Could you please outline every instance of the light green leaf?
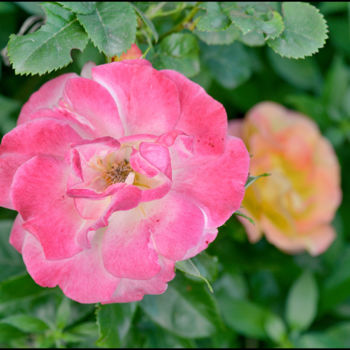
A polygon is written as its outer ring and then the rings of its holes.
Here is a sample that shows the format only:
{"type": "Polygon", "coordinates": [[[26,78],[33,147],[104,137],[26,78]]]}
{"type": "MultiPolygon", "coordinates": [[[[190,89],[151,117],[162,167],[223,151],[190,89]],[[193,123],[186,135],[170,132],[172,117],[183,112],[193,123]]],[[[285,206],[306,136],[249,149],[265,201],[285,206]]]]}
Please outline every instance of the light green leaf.
{"type": "Polygon", "coordinates": [[[132,303],[121,303],[102,305],[97,307],[96,314],[96,318],[99,331],[99,338],[96,344],[100,347],[123,347],[123,343],[130,329],[132,323],[132,319],[137,307],[137,301],[132,303]]]}
{"type": "Polygon", "coordinates": [[[140,305],[143,310],[151,319],[162,327],[179,336],[186,338],[198,338],[207,337],[216,332],[221,323],[218,313],[217,307],[213,298],[207,291],[201,283],[191,281],[178,274],[174,280],[170,282],[167,291],[163,294],[154,296],[150,295],[145,296],[140,305]]]}
{"type": "Polygon", "coordinates": [[[66,1],[68,2],[58,2],[59,4],[68,9],[78,14],[89,14],[96,10],[96,2],[70,2],[66,1]]]}
{"type": "Polygon", "coordinates": [[[278,37],[284,30],[284,24],[281,15],[267,2],[261,4],[252,2],[228,2],[223,4],[224,9],[232,21],[241,31],[244,36],[250,33],[251,35],[260,36],[264,39],[273,39],[278,37]]]}
{"type": "Polygon", "coordinates": [[[17,315],[12,315],[1,320],[0,319],[0,323],[10,325],[20,330],[21,331],[28,333],[36,333],[43,332],[49,329],[49,327],[46,323],[39,319],[35,317],[30,316],[28,315],[21,314],[17,315]]]}
{"type": "Polygon", "coordinates": [[[199,19],[196,28],[200,31],[206,31],[206,32],[223,30],[229,26],[230,22],[228,18],[222,11],[218,2],[204,2],[199,6],[206,11],[204,15],[198,16],[199,19]]]}
{"type": "Polygon", "coordinates": [[[209,68],[214,78],[223,86],[230,89],[235,88],[249,79],[253,71],[253,63],[249,54],[244,46],[237,42],[227,46],[215,45],[209,46],[205,44],[201,44],[202,59],[204,64],[209,68]]]}
{"type": "Polygon", "coordinates": [[[245,186],[246,189],[256,181],[261,178],[264,177],[270,176],[272,174],[268,173],[264,173],[256,176],[249,175],[247,180],[245,186]]]}
{"type": "Polygon", "coordinates": [[[203,32],[196,29],[194,31],[195,34],[203,41],[207,44],[212,45],[219,45],[230,44],[240,37],[240,32],[238,28],[233,24],[232,24],[226,29],[221,31],[215,32],[203,32]]]}
{"type": "Polygon", "coordinates": [[[206,283],[208,288],[211,293],[213,293],[213,290],[211,285],[207,279],[200,272],[196,266],[191,259],[187,259],[189,260],[180,261],[176,262],[176,268],[188,275],[202,280],[206,283]]]}
{"type": "Polygon", "coordinates": [[[136,12],[140,17],[146,25],[147,25],[151,32],[156,42],[158,41],[159,37],[158,33],[153,23],[139,8],[132,4],[136,12]]]}
{"type": "Polygon", "coordinates": [[[127,2],[97,2],[95,10],[91,13],[86,15],[78,14],[77,17],[87,32],[89,37],[98,49],[104,53],[109,57],[118,56],[127,51],[135,41],[136,29],[136,15],[133,6],[127,2]]]}
{"type": "Polygon", "coordinates": [[[272,314],[268,315],[265,321],[264,325],[266,333],[270,339],[274,341],[279,344],[283,343],[286,340],[287,336],[287,332],[286,327],[284,323],[281,318],[271,313],[272,314]]]}
{"type": "Polygon", "coordinates": [[[306,330],[310,326],[314,319],[316,315],[317,311],[318,295],[318,291],[316,283],[313,276],[310,272],[305,272],[295,281],[290,290],[287,298],[286,311],[286,318],[290,328],[297,331],[301,331],[306,330]]]}
{"type": "Polygon", "coordinates": [[[40,2],[24,1],[18,1],[14,3],[23,9],[27,12],[33,15],[37,15],[42,16],[44,15],[44,13],[40,5],[40,2]]]}
{"type": "Polygon", "coordinates": [[[234,211],[234,215],[242,217],[246,219],[251,223],[254,225],[255,225],[255,223],[253,219],[239,211],[238,209],[235,213],[234,211]]]}
{"type": "Polygon", "coordinates": [[[277,53],[283,57],[299,59],[314,54],[322,47],[323,47],[327,38],[327,25],[322,15],[317,8],[308,3],[294,2],[284,2],[282,5],[282,10],[285,29],[279,37],[275,39],[269,39],[267,42],[270,47],[277,53]]]}
{"type": "Polygon", "coordinates": [[[11,63],[15,70],[16,74],[44,74],[65,66],[72,62],[70,54],[73,48],[83,50],[87,43],[88,39],[84,31],[73,14],[69,11],[54,3],[47,3],[42,4],[46,13],[46,24],[34,33],[28,34],[23,36],[11,35],[8,45],[8,53],[11,63]]]}
{"type": "Polygon", "coordinates": [[[157,47],[150,59],[157,69],[174,69],[184,74],[189,77],[196,75],[199,71],[200,66],[198,54],[199,50],[197,39],[193,34],[185,33],[175,33],[164,38],[157,47]]]}

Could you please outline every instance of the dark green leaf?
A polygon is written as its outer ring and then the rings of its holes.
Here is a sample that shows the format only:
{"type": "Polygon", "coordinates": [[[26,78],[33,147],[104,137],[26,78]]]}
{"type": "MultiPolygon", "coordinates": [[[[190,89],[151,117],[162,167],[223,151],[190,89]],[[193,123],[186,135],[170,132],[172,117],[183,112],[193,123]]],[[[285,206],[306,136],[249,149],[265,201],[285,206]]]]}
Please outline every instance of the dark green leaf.
{"type": "Polygon", "coordinates": [[[306,330],[310,325],[313,321],[316,315],[317,311],[318,295],[318,291],[316,283],[313,276],[310,272],[304,272],[294,283],[291,288],[288,295],[286,307],[286,318],[289,325],[293,330],[299,331],[306,330]]]}
{"type": "Polygon", "coordinates": [[[99,338],[96,344],[101,347],[123,347],[123,342],[128,333],[132,323],[132,318],[134,314],[137,307],[137,303],[136,302],[132,303],[122,303],[110,304],[98,306],[96,314],[97,316],[97,323],[99,331],[99,338]]]}
{"type": "Polygon", "coordinates": [[[15,315],[9,316],[1,320],[0,321],[1,323],[10,325],[20,330],[21,331],[28,333],[34,333],[43,332],[49,329],[48,325],[46,323],[39,319],[28,315],[18,314],[20,315],[15,315]]]}
{"type": "Polygon", "coordinates": [[[305,56],[309,56],[317,52],[322,47],[323,47],[327,38],[327,25],[322,15],[317,8],[308,3],[294,2],[283,2],[282,7],[283,17],[285,28],[282,34],[278,37],[274,39],[269,39],[267,42],[272,49],[283,57],[292,58],[304,58],[305,56]]]}
{"type": "Polygon", "coordinates": [[[87,43],[88,39],[84,31],[73,14],[69,11],[54,3],[46,3],[42,4],[46,13],[46,24],[34,33],[28,34],[23,36],[11,35],[8,47],[8,52],[10,60],[15,70],[16,74],[44,74],[65,66],[72,62],[70,54],[73,48],[83,50],[87,43]]]}
{"type": "MultiPolygon", "coordinates": [[[[0,282],[1,282],[10,277],[24,272],[25,268],[21,256],[9,242],[9,234],[12,227],[13,222],[9,220],[1,220],[0,223],[0,282]]],[[[7,106],[5,104],[3,107],[7,106]]]]}
{"type": "Polygon", "coordinates": [[[289,83],[299,88],[304,89],[309,89],[319,93],[322,85],[322,79],[320,71],[316,61],[312,57],[302,60],[295,60],[281,57],[280,55],[276,54],[271,50],[268,50],[268,57],[270,61],[272,67],[275,71],[278,74],[289,83]]]}
{"type": "Polygon", "coordinates": [[[133,6],[127,2],[98,2],[93,12],[85,15],[81,14],[76,15],[88,34],[89,37],[98,48],[109,57],[118,56],[127,51],[135,41],[136,29],[136,15],[133,6]]]}

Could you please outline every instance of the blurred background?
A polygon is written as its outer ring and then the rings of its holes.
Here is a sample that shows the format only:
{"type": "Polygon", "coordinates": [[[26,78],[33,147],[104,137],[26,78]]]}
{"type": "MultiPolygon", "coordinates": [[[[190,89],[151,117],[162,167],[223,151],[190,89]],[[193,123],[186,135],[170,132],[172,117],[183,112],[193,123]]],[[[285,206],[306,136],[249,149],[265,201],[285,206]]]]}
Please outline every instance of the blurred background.
{"type": "MultiPolygon", "coordinates": [[[[160,296],[147,296],[142,302],[103,306],[78,304],[64,297],[59,289],[48,289],[37,286],[27,273],[21,257],[8,242],[9,233],[16,212],[0,208],[0,347],[97,347],[119,347],[239,347],[260,348],[269,346],[288,347],[350,347],[350,182],[349,178],[350,166],[350,2],[313,2],[325,18],[328,25],[328,38],[324,47],[314,56],[296,60],[283,58],[267,46],[241,39],[228,44],[210,45],[202,33],[196,33],[198,41],[196,61],[189,57],[189,64],[198,66],[195,74],[188,74],[192,80],[204,87],[208,93],[224,105],[229,119],[242,119],[253,106],[262,101],[273,101],[306,115],[316,122],[322,133],[333,145],[341,167],[341,184],[343,199],[333,221],[337,237],[324,253],[314,258],[306,252],[292,255],[282,252],[263,238],[255,244],[250,243],[243,227],[235,216],[219,229],[219,235],[206,251],[193,260],[201,274],[211,283],[214,293],[210,292],[207,284],[197,277],[178,271],[167,292],[160,296]]],[[[6,51],[2,51],[0,75],[0,131],[2,136],[14,127],[21,107],[33,93],[46,81],[65,72],[79,73],[86,62],[106,63],[105,57],[90,42],[83,52],[72,50],[73,62],[64,68],[42,76],[16,75],[7,60],[6,51]]],[[[31,16],[38,16],[39,23],[44,17],[38,2],[0,2],[0,49],[6,48],[10,34],[19,32],[24,22],[31,16]]],[[[183,12],[173,10],[182,3],[164,5],[163,10],[170,14],[151,18],[160,36],[177,24],[183,12]]],[[[150,49],[146,57],[157,67],[167,67],[167,62],[159,64],[156,50],[150,49]]],[[[138,34],[137,43],[144,53],[149,46],[142,34],[138,34]]],[[[143,12],[160,3],[135,3],[143,12]]]]}

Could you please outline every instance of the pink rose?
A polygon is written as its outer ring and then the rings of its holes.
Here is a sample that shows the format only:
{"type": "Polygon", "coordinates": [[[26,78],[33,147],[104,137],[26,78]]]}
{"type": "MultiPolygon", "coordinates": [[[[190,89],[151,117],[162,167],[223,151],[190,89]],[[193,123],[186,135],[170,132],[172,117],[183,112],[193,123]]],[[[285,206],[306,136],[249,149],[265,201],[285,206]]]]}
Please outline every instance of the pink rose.
{"type": "Polygon", "coordinates": [[[341,201],[340,176],[339,164],[332,146],[320,133],[316,124],[306,116],[286,109],[282,106],[271,102],[265,102],[257,105],[250,110],[243,121],[234,121],[229,123],[229,134],[242,137],[251,155],[250,173],[257,175],[268,172],[270,176],[259,179],[248,188],[240,211],[249,216],[255,221],[255,225],[251,224],[247,219],[240,218],[246,229],[250,241],[255,242],[259,240],[264,232],[268,241],[287,252],[294,253],[306,250],[314,256],[325,251],[335,238],[334,230],[330,224],[341,201]]]}
{"type": "Polygon", "coordinates": [[[241,206],[249,165],[249,154],[240,138],[227,136],[227,118],[223,106],[208,95],[201,87],[174,70],[156,71],[147,60],[139,59],[105,64],[84,70],[83,78],[73,74],[64,74],[48,82],[32,95],[21,111],[17,127],[4,136],[0,148],[0,170],[1,206],[19,211],[9,241],[22,255],[29,273],[39,285],[47,287],[59,286],[67,296],[82,303],[95,303],[128,302],[142,299],[145,294],[160,294],[166,290],[168,281],[174,278],[174,265],[176,261],[193,257],[208,246],[216,237],[218,228],[241,206]]]}

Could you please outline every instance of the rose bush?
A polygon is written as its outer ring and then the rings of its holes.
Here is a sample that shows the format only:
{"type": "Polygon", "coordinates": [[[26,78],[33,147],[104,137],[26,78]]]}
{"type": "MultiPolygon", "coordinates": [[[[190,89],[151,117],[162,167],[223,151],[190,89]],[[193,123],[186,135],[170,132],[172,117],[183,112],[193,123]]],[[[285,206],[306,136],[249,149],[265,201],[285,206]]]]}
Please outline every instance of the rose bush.
{"type": "Polygon", "coordinates": [[[223,106],[208,95],[201,87],[174,70],[156,71],[147,60],[139,59],[111,63],[93,67],[89,63],[83,70],[81,78],[75,74],[64,74],[48,82],[32,95],[20,112],[17,127],[4,136],[0,148],[0,170],[1,206],[19,211],[9,241],[21,253],[28,272],[39,285],[47,287],[59,286],[67,296],[82,303],[128,302],[142,299],[145,294],[160,294],[166,290],[167,282],[173,278],[175,262],[193,257],[208,246],[216,237],[218,228],[240,207],[248,174],[249,156],[245,146],[239,138],[227,136],[227,117],[223,106]]]}
{"type": "Polygon", "coordinates": [[[265,102],[257,105],[250,110],[243,121],[232,121],[229,125],[229,134],[242,137],[251,155],[250,172],[254,175],[268,172],[272,175],[260,179],[247,188],[246,194],[240,211],[249,216],[255,221],[255,226],[244,218],[239,218],[245,227],[250,241],[254,242],[258,241],[263,233],[270,242],[286,252],[295,253],[306,249],[312,255],[320,254],[326,250],[336,236],[330,224],[341,199],[339,164],[332,146],[320,133],[316,124],[307,117],[295,112],[287,110],[283,106],[270,102],[265,102]]]}

